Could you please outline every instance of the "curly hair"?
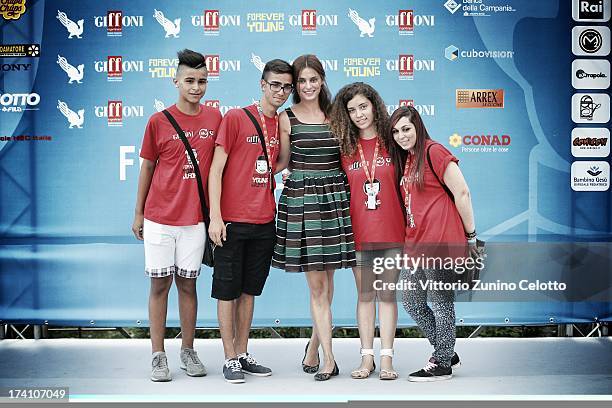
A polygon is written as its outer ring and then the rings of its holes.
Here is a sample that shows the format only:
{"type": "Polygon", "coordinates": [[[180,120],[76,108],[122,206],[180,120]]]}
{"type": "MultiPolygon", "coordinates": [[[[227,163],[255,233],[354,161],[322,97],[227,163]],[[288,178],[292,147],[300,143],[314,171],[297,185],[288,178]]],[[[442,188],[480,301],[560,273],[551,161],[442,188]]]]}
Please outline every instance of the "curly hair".
{"type": "Polygon", "coordinates": [[[392,142],[390,138],[389,115],[382,99],[376,90],[368,84],[361,82],[356,82],[345,86],[336,94],[332,106],[330,118],[330,129],[339,142],[341,155],[353,155],[356,150],[359,137],[359,130],[350,118],[347,107],[348,102],[356,96],[361,95],[368,99],[372,103],[374,115],[374,124],[379,142],[388,150],[392,142]]]}

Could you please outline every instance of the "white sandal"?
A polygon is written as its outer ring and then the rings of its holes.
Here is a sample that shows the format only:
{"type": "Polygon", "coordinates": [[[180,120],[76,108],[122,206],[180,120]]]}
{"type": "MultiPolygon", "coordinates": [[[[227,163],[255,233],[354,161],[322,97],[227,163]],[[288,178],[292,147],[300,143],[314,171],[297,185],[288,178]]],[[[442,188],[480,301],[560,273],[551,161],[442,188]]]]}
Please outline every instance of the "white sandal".
{"type": "MultiPolygon", "coordinates": [[[[398,378],[399,376],[397,372],[393,370],[388,370],[382,369],[380,370],[379,379],[382,380],[394,380],[398,378]]],[[[394,354],[394,350],[392,349],[381,349],[380,352],[381,357],[383,356],[387,356],[392,358],[394,354]]]]}
{"type": "MultiPolygon", "coordinates": [[[[365,379],[367,378],[375,371],[376,367],[375,363],[373,361],[373,366],[372,370],[365,368],[353,370],[351,373],[351,377],[354,379],[365,379]]],[[[369,355],[374,356],[374,349],[362,349],[364,348],[360,349],[360,355],[362,356],[369,355]]]]}

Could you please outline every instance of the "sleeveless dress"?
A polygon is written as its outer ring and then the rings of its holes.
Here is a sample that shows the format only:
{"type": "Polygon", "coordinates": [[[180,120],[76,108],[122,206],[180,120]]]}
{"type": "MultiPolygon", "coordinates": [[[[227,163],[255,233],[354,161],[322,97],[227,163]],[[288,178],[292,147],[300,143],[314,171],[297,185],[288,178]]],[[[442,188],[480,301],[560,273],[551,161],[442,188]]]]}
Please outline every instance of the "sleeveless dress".
{"type": "Polygon", "coordinates": [[[346,175],[342,170],[338,141],[333,137],[327,124],[308,124],[300,122],[290,108],[286,108],[291,127],[290,138],[291,142],[290,175],[286,181],[279,200],[277,224],[277,238],[271,266],[290,272],[305,272],[355,267],[355,249],[349,207],[350,200],[346,175]]]}

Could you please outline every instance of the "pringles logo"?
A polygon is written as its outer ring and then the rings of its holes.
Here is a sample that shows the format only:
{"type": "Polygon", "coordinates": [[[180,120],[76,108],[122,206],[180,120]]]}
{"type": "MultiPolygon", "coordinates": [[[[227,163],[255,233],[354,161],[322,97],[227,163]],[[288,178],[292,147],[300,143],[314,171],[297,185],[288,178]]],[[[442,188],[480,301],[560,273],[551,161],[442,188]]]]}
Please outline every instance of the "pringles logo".
{"type": "Polygon", "coordinates": [[[0,0],[0,13],[5,20],[18,20],[26,11],[26,0],[0,0]]]}

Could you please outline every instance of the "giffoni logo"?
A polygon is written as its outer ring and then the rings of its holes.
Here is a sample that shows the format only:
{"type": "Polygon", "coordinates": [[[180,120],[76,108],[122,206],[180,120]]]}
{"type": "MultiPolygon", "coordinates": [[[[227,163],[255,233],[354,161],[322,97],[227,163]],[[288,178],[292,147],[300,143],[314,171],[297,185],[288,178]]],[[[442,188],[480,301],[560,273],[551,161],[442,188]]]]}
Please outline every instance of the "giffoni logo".
{"type": "Polygon", "coordinates": [[[6,20],[18,20],[26,11],[26,0],[0,0],[0,15],[6,20]]]}

